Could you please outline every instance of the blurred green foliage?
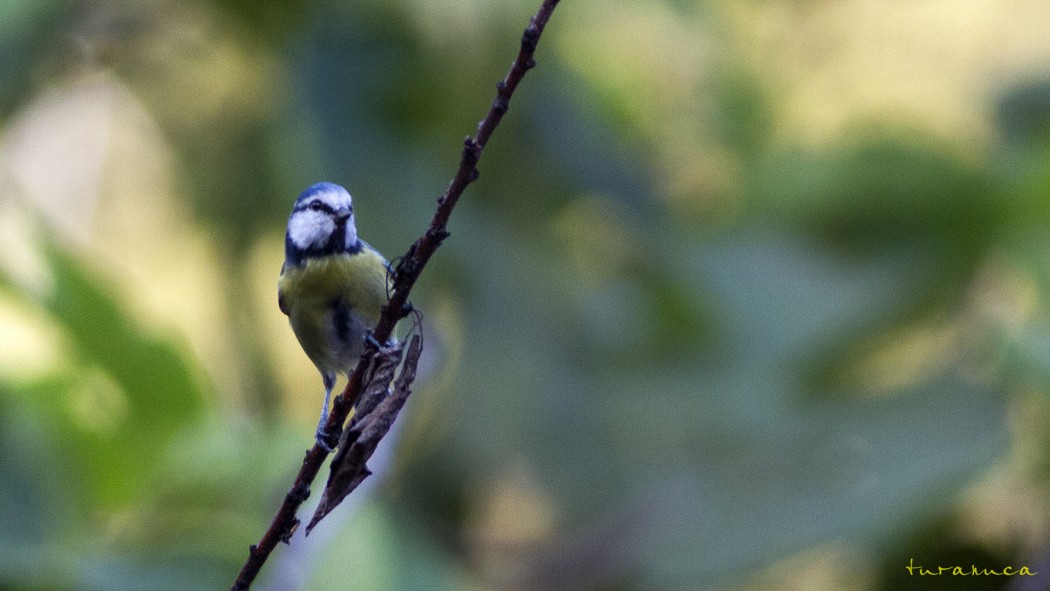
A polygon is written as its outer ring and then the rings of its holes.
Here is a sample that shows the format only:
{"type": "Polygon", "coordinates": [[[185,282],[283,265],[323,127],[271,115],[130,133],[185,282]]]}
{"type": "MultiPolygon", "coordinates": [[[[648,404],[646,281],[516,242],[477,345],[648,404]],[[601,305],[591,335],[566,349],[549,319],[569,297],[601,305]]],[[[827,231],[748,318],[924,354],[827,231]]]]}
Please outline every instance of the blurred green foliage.
{"type": "MultiPolygon", "coordinates": [[[[796,558],[815,552],[861,558],[832,566],[821,588],[886,589],[924,585],[902,575],[909,556],[924,564],[1033,565],[1050,554],[1045,422],[1050,403],[1050,263],[1050,81],[1037,75],[1002,81],[985,135],[930,130],[940,105],[912,118],[862,113],[831,140],[814,141],[786,123],[787,75],[753,65],[725,2],[611,3],[605,12],[571,0],[558,9],[538,52],[540,67],[525,79],[452,221],[451,236],[424,274],[412,300],[428,314],[429,369],[401,422],[396,459],[381,467],[382,485],[330,523],[322,545],[279,548],[260,585],[297,571],[303,588],[441,589],[587,589],[804,588],[796,558]],[[762,587],[768,577],[794,586],[762,587]]],[[[534,3],[457,0],[442,2],[7,0],[0,10],[0,207],[25,214],[34,240],[4,243],[0,267],[1,308],[33,325],[56,353],[44,370],[0,372],[0,589],[202,589],[228,586],[289,485],[312,432],[296,410],[320,398],[288,384],[321,384],[304,358],[292,383],[283,370],[290,333],[265,329],[280,321],[274,294],[286,210],[300,189],[321,179],[344,183],[356,197],[362,236],[392,258],[420,235],[457,162],[461,139],[485,111],[534,3]],[[35,162],[60,177],[68,164],[17,140],[26,116],[49,95],[98,76],[125,101],[113,121],[136,104],[163,142],[162,167],[138,169],[109,155],[97,183],[70,197],[43,194],[24,170],[35,162]],[[196,253],[170,252],[141,271],[131,255],[177,234],[205,245],[186,298],[215,289],[219,304],[182,302],[201,323],[166,330],[142,318],[142,295],[121,278],[143,273],[159,293],[174,288],[150,275],[196,253]],[[135,218],[112,196],[155,174],[187,214],[175,228],[135,218]],[[58,198],[90,201],[95,217],[71,232],[58,198]],[[110,216],[140,231],[140,243],[113,244],[110,216]],[[40,282],[27,281],[15,263],[24,251],[36,253],[40,282]]],[[[112,122],[105,133],[115,145],[127,130],[112,122]]],[[[1010,581],[980,580],[974,588],[1004,588],[1010,581]]]]}

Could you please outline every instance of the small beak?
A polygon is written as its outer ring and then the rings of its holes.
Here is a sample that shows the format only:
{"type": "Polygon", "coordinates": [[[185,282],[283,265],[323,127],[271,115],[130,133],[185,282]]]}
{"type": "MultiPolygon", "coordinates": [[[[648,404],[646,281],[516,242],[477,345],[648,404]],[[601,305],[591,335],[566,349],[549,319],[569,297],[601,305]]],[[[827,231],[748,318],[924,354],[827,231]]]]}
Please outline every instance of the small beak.
{"type": "Polygon", "coordinates": [[[341,224],[346,222],[352,215],[352,210],[346,209],[341,209],[337,211],[336,210],[335,215],[336,221],[341,224]]]}

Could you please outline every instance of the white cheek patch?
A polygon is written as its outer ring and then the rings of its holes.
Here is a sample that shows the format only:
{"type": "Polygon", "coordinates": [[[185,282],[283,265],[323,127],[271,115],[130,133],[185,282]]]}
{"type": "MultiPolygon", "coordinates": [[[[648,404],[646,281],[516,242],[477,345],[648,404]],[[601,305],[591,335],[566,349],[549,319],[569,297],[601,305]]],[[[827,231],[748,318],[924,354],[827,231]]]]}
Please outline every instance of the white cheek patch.
{"type": "Polygon", "coordinates": [[[322,213],[310,211],[302,211],[294,214],[289,221],[288,228],[288,233],[291,240],[296,247],[303,250],[308,250],[311,246],[322,247],[328,240],[335,229],[334,224],[330,218],[322,213]]]}
{"type": "Polygon", "coordinates": [[[349,250],[356,246],[357,240],[357,234],[354,216],[352,215],[345,223],[345,228],[344,245],[345,249],[349,250]]]}

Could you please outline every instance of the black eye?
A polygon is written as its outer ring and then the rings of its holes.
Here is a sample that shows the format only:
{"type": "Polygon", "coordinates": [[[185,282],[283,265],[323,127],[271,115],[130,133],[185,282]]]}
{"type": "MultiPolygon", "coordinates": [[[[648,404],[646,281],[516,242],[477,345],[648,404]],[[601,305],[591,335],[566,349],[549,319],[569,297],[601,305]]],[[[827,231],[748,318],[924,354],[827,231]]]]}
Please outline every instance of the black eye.
{"type": "Polygon", "coordinates": [[[318,201],[314,201],[309,204],[309,209],[316,212],[319,211],[323,210],[324,207],[322,203],[318,201]]]}

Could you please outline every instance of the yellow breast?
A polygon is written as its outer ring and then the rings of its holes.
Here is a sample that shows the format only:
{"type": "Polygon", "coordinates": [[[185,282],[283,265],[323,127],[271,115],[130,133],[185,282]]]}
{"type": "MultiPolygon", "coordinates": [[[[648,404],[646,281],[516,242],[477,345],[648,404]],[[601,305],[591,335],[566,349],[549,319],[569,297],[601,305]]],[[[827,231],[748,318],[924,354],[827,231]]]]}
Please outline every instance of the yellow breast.
{"type": "Polygon", "coordinates": [[[295,333],[305,352],[322,372],[345,372],[360,354],[364,330],[373,328],[378,321],[382,306],[387,303],[388,275],[385,262],[379,254],[367,247],[354,254],[344,253],[308,259],[302,265],[285,268],[278,283],[279,296],[295,333]]]}

